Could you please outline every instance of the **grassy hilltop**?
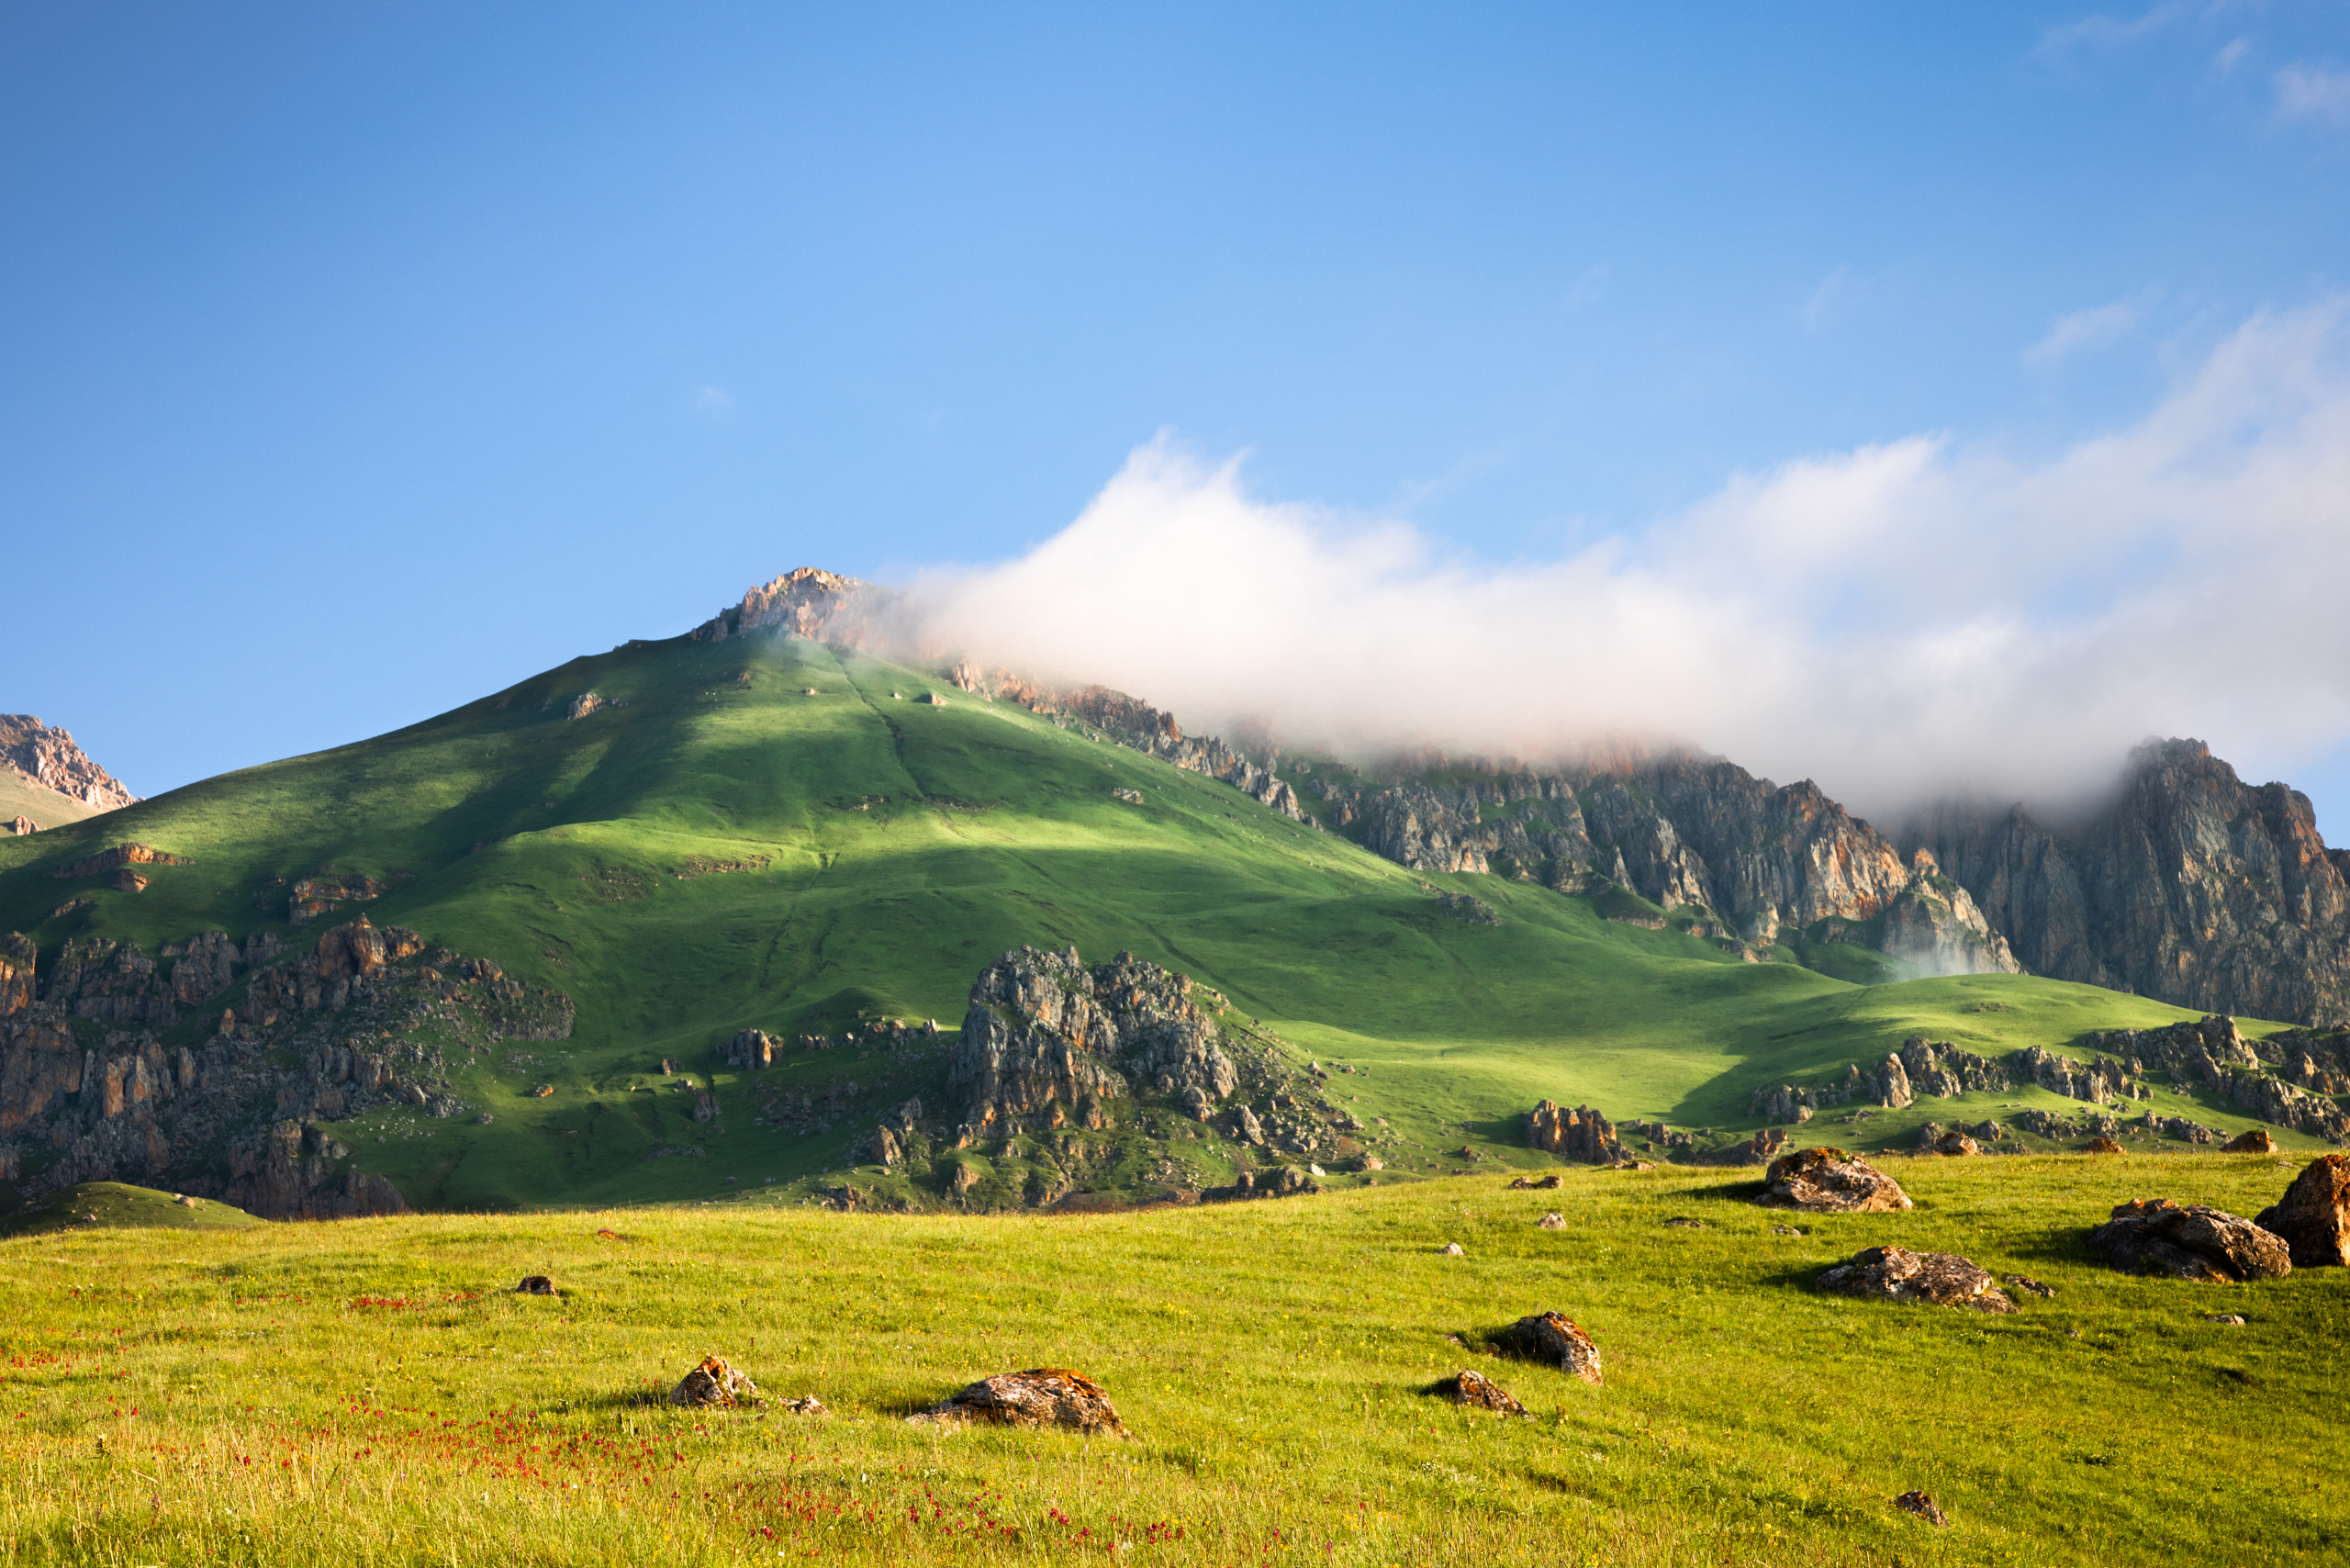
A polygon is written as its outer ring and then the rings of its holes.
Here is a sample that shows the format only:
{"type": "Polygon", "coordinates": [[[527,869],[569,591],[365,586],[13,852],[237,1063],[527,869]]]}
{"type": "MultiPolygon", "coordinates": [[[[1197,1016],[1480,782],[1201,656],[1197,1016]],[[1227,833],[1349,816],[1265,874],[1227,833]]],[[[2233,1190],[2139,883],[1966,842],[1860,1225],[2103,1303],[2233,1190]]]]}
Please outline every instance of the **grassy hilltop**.
{"type": "MultiPolygon", "coordinates": [[[[1739,1128],[1751,1085],[1885,1052],[1916,1031],[1988,1053],[2034,1042],[2062,1050],[2087,1029],[2168,1022],[2178,1010],[2089,988],[2010,976],[1859,986],[1792,962],[1744,965],[1695,937],[1606,920],[1601,903],[1493,877],[1424,877],[1280,816],[1230,788],[1105,742],[1080,724],[968,697],[925,671],[837,655],[814,642],[674,640],[579,659],[476,703],[377,739],[225,775],[90,821],[0,843],[0,928],[33,935],[45,958],[83,930],[138,940],[151,952],[205,929],[277,930],[297,944],[361,912],[571,995],[578,1013],[571,1039],[461,1056],[452,1087],[491,1122],[382,1109],[336,1129],[362,1169],[392,1176],[417,1206],[458,1209],[682,1200],[747,1188],[791,1195],[857,1161],[877,1115],[911,1094],[944,1103],[942,1054],[801,1054],[760,1075],[723,1070],[715,1050],[740,1028],[833,1033],[879,1017],[958,1024],[974,973],[1007,947],[1074,944],[1092,961],[1122,948],[1190,974],[1231,998],[1227,1017],[1300,1065],[1310,1055],[1363,1070],[1332,1081],[1396,1175],[1451,1169],[1461,1146],[1516,1159],[1521,1113],[1542,1096],[1690,1127],[1739,1128]],[[46,871],[126,840],[188,857],[135,893],[46,871]],[[288,929],[290,885],[318,874],[375,879],[385,894],[288,929]],[[689,1121],[690,1095],[645,1092],[663,1057],[714,1086],[724,1113],[714,1124],[689,1121]],[[1431,890],[1471,890],[1500,912],[1498,926],[1457,920],[1431,890]],[[816,1109],[753,1125],[787,1090],[816,1109]]],[[[2078,1106],[2028,1090],[1921,1105],[1819,1137],[1878,1143],[1923,1120],[1978,1119],[2009,1105],[2078,1106]]],[[[2231,1127],[2248,1122],[2162,1092],[2154,1108],[2231,1127]]],[[[1189,1151],[1206,1180],[1227,1180],[1229,1148],[1208,1139],[1189,1151]]],[[[209,1014],[177,1026],[191,1039],[213,1026],[209,1014]]]]}
{"type": "Polygon", "coordinates": [[[2350,1325],[2350,1271],[2328,1268],[2231,1287],[2122,1277],[2090,1261],[2081,1238],[2115,1201],[2159,1193],[2251,1214],[2283,1189],[2295,1160],[2120,1156],[1899,1162],[1919,1208],[1901,1215],[1792,1215],[1751,1205],[1739,1172],[1570,1170],[1560,1191],[1508,1193],[1492,1174],[1282,1203],[1080,1216],[841,1215],[732,1204],[634,1212],[428,1216],[178,1232],[102,1230],[0,1241],[0,1563],[1131,1562],[1177,1564],[1953,1564],[2340,1562],[2350,1547],[2337,1394],[2350,1325]],[[1953,1251],[2053,1286],[2009,1316],[1819,1296],[1804,1287],[1822,1267],[1875,1243],[1953,1251]],[[1102,1380],[1135,1438],[910,1428],[901,1417],[988,1373],[1066,1365],[1102,1380]],[[1572,1315],[1602,1348],[1605,1387],[1475,1350],[1485,1332],[1544,1308],[1572,1315]],[[772,1399],[816,1394],[834,1414],[674,1409],[658,1397],[706,1352],[735,1360],[772,1399]],[[1461,1366],[1483,1369],[1525,1402],[1528,1420],[1470,1413],[1423,1392],[1461,1366]],[[1930,1492],[1953,1521],[1938,1531],[1890,1506],[1912,1487],[1930,1492]],[[552,1275],[558,1296],[513,1294],[525,1273],[552,1275]]]}

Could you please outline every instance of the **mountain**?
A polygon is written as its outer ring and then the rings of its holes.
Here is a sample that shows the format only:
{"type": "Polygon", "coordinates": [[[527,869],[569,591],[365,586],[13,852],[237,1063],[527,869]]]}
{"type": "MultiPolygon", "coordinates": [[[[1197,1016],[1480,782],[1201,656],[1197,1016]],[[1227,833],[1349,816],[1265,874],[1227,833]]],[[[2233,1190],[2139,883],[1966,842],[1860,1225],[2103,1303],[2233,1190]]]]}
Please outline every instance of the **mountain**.
{"type": "MultiPolygon", "coordinates": [[[[2068,1137],[2126,1098],[2168,1137],[2226,1131],[2280,1104],[2320,1135],[2329,1124],[2278,1088],[2263,1099],[2092,1063],[2103,1041],[2195,1022],[2157,1002],[1998,969],[1893,982],[1889,959],[1837,935],[1959,921],[1971,903],[1805,785],[1780,790],[1715,761],[1661,758],[1582,778],[1452,772],[1420,819],[1455,835],[1451,868],[1407,866],[1356,840],[1439,782],[1383,780],[1328,760],[1252,756],[1103,688],[1064,689],[884,650],[891,603],[848,579],[806,571],[770,583],[696,632],[579,659],[395,734],[229,774],[0,846],[0,1204],[107,1179],[217,1197],[268,1216],[686,1200],[737,1190],[840,1204],[971,1208],[1200,1199],[1530,1159],[1527,1114],[1542,1099],[1603,1108],[1614,1125],[1588,1143],[1735,1157],[1765,1117],[1899,1140],[1930,1122],[2027,1105],[2068,1137]],[[1713,912],[1751,893],[1809,921],[1819,939],[1713,912]],[[1997,1065],[1960,1074],[1898,1058],[1912,1038],[1997,1065]],[[1460,834],[1491,831],[1482,871],[1460,858],[1460,834]]],[[[2246,1024],[2227,1070],[2269,1085],[2286,1060],[2314,1084],[2341,1070],[2337,1044],[2246,1024]]]]}
{"type": "Polygon", "coordinates": [[[68,732],[45,725],[38,717],[25,714],[0,714],[0,834],[21,834],[74,821],[135,802],[138,798],[83,752],[68,732]]]}

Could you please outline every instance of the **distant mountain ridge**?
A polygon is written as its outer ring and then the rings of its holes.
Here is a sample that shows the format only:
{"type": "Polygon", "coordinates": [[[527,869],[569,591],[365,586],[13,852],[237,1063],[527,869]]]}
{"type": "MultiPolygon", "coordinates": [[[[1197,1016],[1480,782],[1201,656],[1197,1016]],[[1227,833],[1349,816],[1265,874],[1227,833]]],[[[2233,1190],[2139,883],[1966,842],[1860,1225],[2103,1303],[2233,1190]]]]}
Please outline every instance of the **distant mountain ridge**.
{"type": "MultiPolygon", "coordinates": [[[[1372,773],[1235,745],[1192,734],[1147,701],[1099,686],[1063,689],[964,659],[951,673],[963,690],[1048,713],[1076,713],[1141,750],[1225,781],[1296,818],[1343,833],[1389,859],[1416,870],[1507,874],[1574,893],[1617,885],[1662,908],[1710,916],[1720,940],[1755,953],[1794,941],[1806,949],[1839,946],[1880,954],[1908,973],[2034,973],[2146,995],[2178,1006],[2321,1025],[2350,1021],[2350,853],[2323,846],[2308,799],[2280,783],[2248,787],[2199,740],[2153,741],[2132,755],[2121,795],[2087,823],[2058,830],[2024,805],[1939,801],[1891,835],[1853,815],[1808,780],[1779,787],[1724,759],[1684,751],[1622,754],[1573,767],[1530,767],[1480,758],[1428,758],[1372,773]]],[[[913,642],[902,596],[859,580],[806,566],[754,588],[692,635],[707,641],[764,630],[868,651],[913,642]]]]}
{"type": "Polygon", "coordinates": [[[134,803],[140,799],[82,750],[68,732],[44,724],[36,715],[0,713],[0,832],[31,832],[134,803]]]}

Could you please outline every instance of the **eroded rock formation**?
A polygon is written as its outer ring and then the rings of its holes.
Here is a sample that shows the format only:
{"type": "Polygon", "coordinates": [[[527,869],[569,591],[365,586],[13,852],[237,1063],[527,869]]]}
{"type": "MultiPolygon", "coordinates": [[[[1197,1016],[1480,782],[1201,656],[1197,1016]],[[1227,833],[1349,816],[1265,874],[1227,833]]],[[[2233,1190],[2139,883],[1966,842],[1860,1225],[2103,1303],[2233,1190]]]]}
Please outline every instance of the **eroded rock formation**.
{"type": "Polygon", "coordinates": [[[1816,1277],[1813,1288],[1825,1293],[1904,1303],[1964,1307],[1998,1315],[2015,1312],[2014,1303],[1987,1272],[1959,1255],[1915,1252],[1897,1247],[1870,1248],[1816,1277]]]}
{"type": "Polygon", "coordinates": [[[27,714],[0,714],[0,766],[10,767],[35,784],[104,812],[136,803],[140,798],[84,754],[68,732],[45,725],[38,717],[27,714]]]}
{"type": "Polygon", "coordinates": [[[1567,1111],[1548,1099],[1539,1103],[1529,1117],[1529,1137],[1532,1146],[1565,1158],[1595,1164],[1611,1163],[1624,1157],[1615,1127],[1600,1113],[1587,1106],[1567,1111]]]}
{"type": "Polygon", "coordinates": [[[2350,1265],[2350,1158],[2333,1153],[2311,1162],[2298,1175],[2278,1203],[2257,1215],[2257,1226],[2286,1241],[2293,1266],[2302,1268],[2350,1265]]]}
{"type": "Polygon", "coordinates": [[[954,1426],[974,1423],[1031,1428],[1060,1428],[1093,1436],[1131,1436],[1102,1385],[1080,1373],[1063,1368],[1039,1368],[985,1378],[964,1388],[931,1408],[908,1418],[912,1422],[954,1426]]]}
{"type": "Polygon", "coordinates": [[[2205,1205],[2182,1205],[2161,1198],[2133,1201],[2113,1207],[2110,1219],[2091,1233],[2088,1245],[2116,1268],[2131,1273],[2164,1275],[2189,1282],[2231,1283],[2288,1273],[2292,1265],[2288,1242],[2253,1221],[2205,1205]]]}
{"type": "Polygon", "coordinates": [[[1813,1212],[1897,1212],[1911,1209],[1913,1203],[1892,1177],[1843,1150],[1822,1147],[1798,1150],[1774,1160],[1765,1174],[1766,1191],[1754,1200],[1762,1205],[1813,1212]]]}

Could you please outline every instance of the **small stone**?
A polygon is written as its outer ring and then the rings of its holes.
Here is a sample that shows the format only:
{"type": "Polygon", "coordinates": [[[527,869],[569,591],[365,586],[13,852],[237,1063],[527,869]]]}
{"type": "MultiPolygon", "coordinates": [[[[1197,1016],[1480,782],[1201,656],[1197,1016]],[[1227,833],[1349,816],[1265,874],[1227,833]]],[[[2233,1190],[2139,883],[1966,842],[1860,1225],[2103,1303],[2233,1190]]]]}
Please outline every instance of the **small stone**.
{"type": "Polygon", "coordinates": [[[1964,1258],[1949,1254],[1914,1252],[1899,1248],[1870,1248],[1816,1277],[1812,1287],[1821,1292],[1904,1303],[1964,1307],[1991,1313],[2013,1313],[2013,1301],[1998,1288],[1990,1275],[1964,1258]]]}
{"type": "Polygon", "coordinates": [[[1554,1173],[1537,1179],[1531,1179],[1522,1176],[1513,1179],[1508,1184],[1507,1190],[1557,1190],[1562,1186],[1562,1177],[1554,1173]]]}
{"type": "Polygon", "coordinates": [[[1787,1236],[1800,1236],[1806,1234],[1801,1228],[1782,1224],[1772,1226],[1772,1233],[1775,1235],[1787,1236]]]}
{"type": "Polygon", "coordinates": [[[803,1397],[780,1401],[778,1407],[785,1413],[802,1416],[822,1416],[830,1413],[827,1407],[815,1396],[811,1394],[803,1397]]]}
{"type": "Polygon", "coordinates": [[[1554,1211],[1544,1215],[1538,1222],[1538,1227],[1551,1230],[1564,1229],[1566,1223],[1561,1215],[1554,1211]]]}
{"type": "Polygon", "coordinates": [[[1067,1428],[1091,1435],[1130,1436],[1101,1385],[1070,1369],[1038,1368],[1014,1373],[1001,1374],[974,1383],[929,1409],[907,1418],[914,1423],[958,1426],[971,1422],[1026,1428],[1067,1428]]]}
{"type": "Polygon", "coordinates": [[[552,1280],[545,1275],[532,1275],[522,1278],[515,1288],[516,1294],[538,1295],[553,1295],[557,1294],[552,1280]]]}
{"type": "Polygon", "coordinates": [[[1450,1242],[1438,1249],[1440,1255],[1449,1256],[1465,1256],[1465,1250],[1461,1245],[1457,1242],[1450,1242]]]}
{"type": "Polygon", "coordinates": [[[730,1406],[756,1400],[756,1384],[745,1374],[731,1367],[722,1357],[708,1356],[682,1380],[667,1397],[672,1405],[699,1406],[730,1406]]]}
{"type": "Polygon", "coordinates": [[[1913,1490],[1900,1495],[1893,1499],[1894,1506],[1914,1515],[1937,1527],[1947,1528],[1949,1522],[1942,1511],[1927,1493],[1920,1490],[1913,1490]]]}
{"type": "Polygon", "coordinates": [[[1505,1390],[1483,1373],[1472,1369],[1465,1369],[1438,1385],[1438,1390],[1455,1403],[1500,1413],[1522,1417],[1528,1414],[1523,1405],[1505,1390]]]}
{"type": "Polygon", "coordinates": [[[1604,1383],[1600,1352],[1589,1334],[1561,1314],[1552,1311],[1524,1316],[1495,1338],[1498,1344],[1517,1356],[1555,1365],[1595,1385],[1604,1383]]]}
{"type": "Polygon", "coordinates": [[[2020,1274],[2009,1274],[2002,1277],[2004,1283],[2036,1296],[2053,1299],[2056,1294],[2054,1288],[2030,1277],[2020,1274]]]}
{"type": "Polygon", "coordinates": [[[197,1200],[192,1196],[179,1195],[173,1200],[181,1206],[192,1208],[197,1206],[197,1200]]]}
{"type": "Polygon", "coordinates": [[[475,1119],[476,1125],[491,1125],[495,1119],[492,1114],[485,1112],[476,1115],[475,1119]]]}
{"type": "Polygon", "coordinates": [[[2202,1321],[2222,1326],[2236,1327],[2245,1326],[2246,1320],[2242,1315],[2226,1313],[2203,1314],[2202,1321]]]}
{"type": "Polygon", "coordinates": [[[1707,1227],[1707,1222],[1697,1218],[1687,1216],[1674,1216],[1663,1221],[1665,1227],[1683,1229],[1701,1229],[1707,1227]]]}

